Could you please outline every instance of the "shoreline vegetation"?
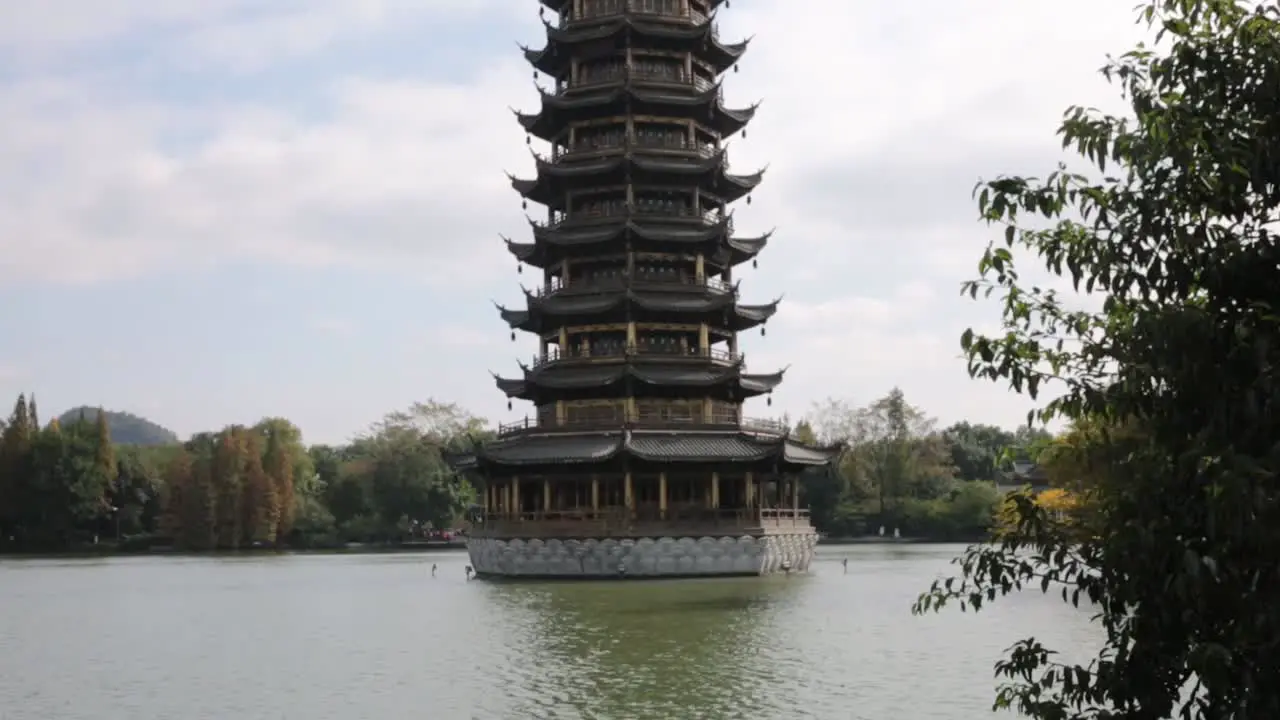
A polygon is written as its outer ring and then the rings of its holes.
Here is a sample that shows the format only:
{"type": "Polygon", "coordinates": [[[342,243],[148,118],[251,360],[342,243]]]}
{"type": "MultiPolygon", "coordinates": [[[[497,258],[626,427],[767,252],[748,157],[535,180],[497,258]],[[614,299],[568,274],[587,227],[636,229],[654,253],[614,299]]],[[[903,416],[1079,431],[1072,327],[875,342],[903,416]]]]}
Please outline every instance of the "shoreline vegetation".
{"type": "MultiPolygon", "coordinates": [[[[345,446],[306,445],[298,427],[282,417],[195,434],[183,442],[167,429],[125,413],[78,407],[42,425],[35,398],[23,395],[0,430],[0,556],[271,551],[364,552],[410,551],[437,547],[425,541],[444,531],[463,531],[480,516],[477,487],[451,469],[444,458],[492,435],[491,424],[454,405],[428,401],[387,415],[345,446]]],[[[805,443],[843,443],[848,450],[835,466],[808,472],[802,478],[801,496],[825,545],[878,542],[968,542],[988,538],[1005,493],[1014,485],[1045,482],[1035,460],[1054,439],[1043,431],[1021,428],[1015,431],[962,422],[943,428],[896,389],[865,407],[834,399],[815,405],[806,418],[787,425],[805,443]]]]}

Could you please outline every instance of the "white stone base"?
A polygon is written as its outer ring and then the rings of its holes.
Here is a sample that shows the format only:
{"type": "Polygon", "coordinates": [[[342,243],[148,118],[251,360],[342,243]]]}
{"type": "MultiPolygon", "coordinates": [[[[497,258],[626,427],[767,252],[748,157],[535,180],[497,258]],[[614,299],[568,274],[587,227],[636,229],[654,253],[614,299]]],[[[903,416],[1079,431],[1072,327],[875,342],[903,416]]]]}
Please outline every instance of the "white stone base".
{"type": "Polygon", "coordinates": [[[479,576],[499,577],[607,579],[750,575],[807,571],[813,557],[817,534],[810,532],[732,537],[669,537],[626,539],[510,539],[470,538],[467,544],[472,566],[479,576]]]}

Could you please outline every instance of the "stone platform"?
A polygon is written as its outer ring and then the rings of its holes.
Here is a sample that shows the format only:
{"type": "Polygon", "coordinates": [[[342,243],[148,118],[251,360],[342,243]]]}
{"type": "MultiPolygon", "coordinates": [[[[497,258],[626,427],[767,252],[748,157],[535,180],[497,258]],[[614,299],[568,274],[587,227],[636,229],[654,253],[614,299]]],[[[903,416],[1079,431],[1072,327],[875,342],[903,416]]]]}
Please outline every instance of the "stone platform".
{"type": "Polygon", "coordinates": [[[625,538],[523,539],[473,538],[467,541],[471,564],[479,577],[546,579],[618,579],[764,575],[781,572],[806,572],[812,560],[818,536],[812,529],[794,532],[733,536],[675,536],[625,538]]]}

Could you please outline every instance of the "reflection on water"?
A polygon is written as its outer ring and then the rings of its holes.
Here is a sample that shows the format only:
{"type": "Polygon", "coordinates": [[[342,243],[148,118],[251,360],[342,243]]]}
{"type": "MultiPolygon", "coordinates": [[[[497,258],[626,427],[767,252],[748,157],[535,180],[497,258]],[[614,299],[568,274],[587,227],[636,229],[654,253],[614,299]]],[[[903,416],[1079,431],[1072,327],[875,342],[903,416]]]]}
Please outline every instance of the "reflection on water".
{"type": "Polygon", "coordinates": [[[1085,616],[1042,596],[1022,595],[977,616],[952,613],[922,619],[909,616],[910,603],[960,549],[956,547],[865,546],[822,550],[812,576],[788,578],[533,584],[465,582],[461,554],[118,559],[86,561],[0,561],[0,716],[7,720],[113,720],[246,718],[328,720],[389,717],[670,719],[911,718],[948,720],[986,716],[994,692],[990,666],[1009,643],[1030,633],[1074,654],[1090,649],[1095,635],[1085,616]]]}

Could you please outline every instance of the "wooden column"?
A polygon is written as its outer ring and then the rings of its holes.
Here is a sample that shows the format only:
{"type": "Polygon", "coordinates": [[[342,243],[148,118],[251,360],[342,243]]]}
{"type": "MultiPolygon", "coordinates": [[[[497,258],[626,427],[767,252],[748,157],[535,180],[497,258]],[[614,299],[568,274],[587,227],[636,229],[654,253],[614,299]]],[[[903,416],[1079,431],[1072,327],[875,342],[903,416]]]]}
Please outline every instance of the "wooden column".
{"type": "Polygon", "coordinates": [[[659,474],[659,501],[660,519],[665,520],[667,516],[668,502],[668,494],[667,475],[665,471],[659,474]]]}
{"type": "Polygon", "coordinates": [[[599,476],[594,474],[591,477],[591,508],[593,512],[598,512],[599,508],[599,476]]]}
{"type": "Polygon", "coordinates": [[[706,323],[701,323],[699,327],[699,348],[700,354],[705,355],[709,354],[710,347],[709,330],[709,325],[706,323]]]}
{"type": "Polygon", "coordinates": [[[557,426],[563,426],[567,424],[567,413],[565,401],[561,400],[557,400],[555,404],[555,418],[557,426]]]}
{"type": "Polygon", "coordinates": [[[627,348],[634,348],[637,343],[637,330],[635,322],[627,322],[626,339],[627,348]]]}
{"type": "Polygon", "coordinates": [[[568,351],[568,333],[566,328],[562,327],[559,332],[558,343],[560,347],[560,352],[562,356],[566,355],[568,351]]]}
{"type": "Polygon", "coordinates": [[[791,492],[791,503],[793,511],[798,511],[799,507],[799,476],[797,475],[790,476],[791,492]]]}
{"type": "Polygon", "coordinates": [[[745,504],[748,509],[752,508],[754,505],[754,495],[753,491],[754,487],[754,483],[753,472],[747,471],[744,476],[744,492],[745,504]]]}
{"type": "Polygon", "coordinates": [[[633,515],[634,508],[633,480],[631,471],[624,472],[624,504],[629,519],[633,515]]]}
{"type": "Polygon", "coordinates": [[[712,509],[719,509],[720,505],[720,497],[719,476],[718,472],[713,472],[711,475],[711,505],[712,509]]]}
{"type": "Polygon", "coordinates": [[[543,511],[548,513],[551,509],[552,501],[552,491],[550,482],[548,479],[544,479],[543,484],[543,511]]]}
{"type": "Polygon", "coordinates": [[[510,503],[510,510],[509,515],[513,516],[518,515],[520,511],[519,494],[519,480],[518,476],[513,476],[509,485],[510,503]]]}
{"type": "Polygon", "coordinates": [[[705,256],[701,253],[696,254],[695,267],[695,276],[697,284],[701,285],[705,283],[705,256]]]}
{"type": "Polygon", "coordinates": [[[492,506],[492,502],[494,486],[492,484],[488,484],[485,489],[484,496],[483,509],[486,516],[490,514],[492,506]]]}

